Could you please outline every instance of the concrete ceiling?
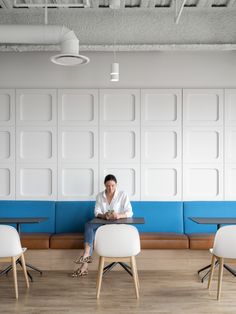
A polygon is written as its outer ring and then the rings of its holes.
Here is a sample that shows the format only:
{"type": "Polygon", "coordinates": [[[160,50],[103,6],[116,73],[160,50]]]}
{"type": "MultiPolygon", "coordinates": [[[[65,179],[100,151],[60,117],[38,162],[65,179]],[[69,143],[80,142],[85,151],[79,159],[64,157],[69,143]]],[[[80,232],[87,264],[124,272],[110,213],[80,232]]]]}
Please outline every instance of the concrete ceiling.
{"type": "MultiPolygon", "coordinates": [[[[46,16],[49,24],[64,25],[74,31],[80,42],[80,51],[112,51],[115,43],[116,50],[123,51],[180,50],[236,50],[236,0],[121,0],[121,4],[119,9],[114,10],[109,7],[111,3],[109,0],[47,0],[48,10],[44,10],[45,0],[0,0],[0,24],[44,24],[46,16]],[[175,22],[179,18],[178,24],[175,22]]],[[[14,45],[0,44],[0,51],[13,51],[58,50],[58,47],[50,46],[14,45]]]]}

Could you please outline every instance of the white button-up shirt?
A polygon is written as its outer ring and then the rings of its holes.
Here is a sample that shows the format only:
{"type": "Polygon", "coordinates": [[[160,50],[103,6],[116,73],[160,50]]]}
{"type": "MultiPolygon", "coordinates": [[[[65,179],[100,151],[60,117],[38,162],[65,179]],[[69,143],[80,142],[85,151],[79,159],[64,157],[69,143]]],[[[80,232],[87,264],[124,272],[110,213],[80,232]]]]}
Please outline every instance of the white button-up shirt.
{"type": "Polygon", "coordinates": [[[133,216],[132,206],[126,193],[122,191],[118,191],[116,190],[112,200],[110,204],[108,202],[105,191],[99,193],[96,198],[96,203],[94,211],[95,216],[96,218],[98,214],[105,214],[107,211],[112,210],[119,214],[126,214],[128,218],[133,216]]]}

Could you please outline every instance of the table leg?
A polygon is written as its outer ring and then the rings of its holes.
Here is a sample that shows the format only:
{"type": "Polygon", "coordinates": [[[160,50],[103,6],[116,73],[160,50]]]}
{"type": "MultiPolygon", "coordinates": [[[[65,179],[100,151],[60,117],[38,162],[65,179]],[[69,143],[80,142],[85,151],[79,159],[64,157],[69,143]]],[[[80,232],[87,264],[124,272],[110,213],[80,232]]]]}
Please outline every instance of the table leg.
{"type": "MultiPolygon", "coordinates": [[[[209,277],[210,273],[210,269],[211,265],[212,264],[208,265],[199,270],[198,273],[199,274],[203,271],[209,268],[209,269],[206,273],[201,279],[202,284],[203,283],[205,279],[209,277]]],[[[230,272],[230,273],[236,277],[236,271],[235,271],[230,267],[226,264],[223,265],[226,270],[230,272]]],[[[215,263],[215,266],[214,267],[218,266],[219,262],[218,259],[215,263]]]]}
{"type": "Polygon", "coordinates": [[[110,264],[109,264],[105,267],[104,267],[103,271],[103,275],[110,271],[118,264],[120,264],[123,268],[124,269],[132,276],[134,275],[132,274],[130,266],[124,263],[120,262],[114,262],[110,264]]]}
{"type": "MultiPolygon", "coordinates": [[[[27,269],[27,274],[31,281],[32,283],[33,281],[33,279],[31,275],[28,271],[27,269]]],[[[18,258],[17,263],[20,264],[21,267],[23,268],[20,258],[19,260],[18,258]]],[[[26,263],[26,268],[28,266],[26,263]]]]}
{"type": "MultiPolygon", "coordinates": [[[[5,274],[7,275],[9,271],[13,270],[12,269],[12,265],[9,265],[9,266],[0,272],[0,276],[4,275],[5,274]]],[[[33,270],[38,271],[42,276],[42,271],[35,267],[29,264],[26,264],[26,267],[28,267],[32,269],[33,270]]],[[[33,278],[27,269],[27,273],[31,281],[32,282],[33,282],[33,278]]],[[[22,264],[20,259],[19,258],[16,262],[16,264],[19,264],[22,268],[22,264]]]]}
{"type": "Polygon", "coordinates": [[[103,271],[103,275],[108,272],[112,270],[117,264],[117,262],[112,262],[114,263],[111,263],[104,267],[103,271]]]}
{"type": "Polygon", "coordinates": [[[120,262],[118,263],[132,276],[133,276],[130,266],[127,265],[127,264],[120,262]]]}
{"type": "Polygon", "coordinates": [[[9,265],[9,266],[0,272],[0,276],[4,275],[5,273],[7,275],[10,270],[12,269],[12,265],[9,265]]]}
{"type": "Polygon", "coordinates": [[[234,270],[230,267],[228,265],[224,264],[224,268],[229,271],[229,272],[235,276],[236,276],[236,274],[235,270],[234,270]]]}

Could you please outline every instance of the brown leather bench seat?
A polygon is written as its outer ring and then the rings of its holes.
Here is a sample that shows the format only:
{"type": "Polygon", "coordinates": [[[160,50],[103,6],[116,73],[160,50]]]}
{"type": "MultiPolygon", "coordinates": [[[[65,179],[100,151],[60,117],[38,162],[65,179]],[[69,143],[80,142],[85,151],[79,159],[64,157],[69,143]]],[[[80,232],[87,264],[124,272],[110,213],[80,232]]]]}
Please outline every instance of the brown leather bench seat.
{"type": "Polygon", "coordinates": [[[20,239],[21,237],[21,242],[22,246],[27,248],[30,249],[49,249],[50,247],[50,240],[51,234],[49,233],[21,233],[20,239]]]}
{"type": "Polygon", "coordinates": [[[50,248],[53,249],[83,249],[84,247],[84,238],[83,234],[79,233],[61,233],[57,234],[53,234],[50,239],[50,248]]]}
{"type": "Polygon", "coordinates": [[[189,247],[189,242],[188,238],[185,234],[173,233],[151,232],[147,232],[149,233],[142,233],[140,234],[141,244],[141,248],[144,249],[188,249],[189,247]]]}
{"type": "MultiPolygon", "coordinates": [[[[140,233],[141,245],[141,249],[189,249],[189,244],[188,238],[185,234],[171,233],[158,233],[155,232],[151,233],[140,233]]],[[[83,243],[84,239],[83,234],[77,233],[63,233],[59,234],[53,234],[50,239],[50,249],[83,249],[83,243]]]]}
{"type": "MultiPolygon", "coordinates": [[[[173,233],[155,232],[149,232],[140,234],[141,244],[141,249],[194,249],[205,250],[211,248],[213,245],[214,238],[214,234],[210,233],[195,233],[186,235],[186,234],[173,233]]],[[[84,235],[81,233],[61,233],[57,234],[43,233],[22,233],[21,238],[22,246],[31,249],[83,249],[84,245],[84,235]]]]}
{"type": "Polygon", "coordinates": [[[189,247],[190,249],[201,250],[206,250],[213,247],[214,238],[215,234],[213,233],[193,233],[187,235],[189,239],[189,247]]]}

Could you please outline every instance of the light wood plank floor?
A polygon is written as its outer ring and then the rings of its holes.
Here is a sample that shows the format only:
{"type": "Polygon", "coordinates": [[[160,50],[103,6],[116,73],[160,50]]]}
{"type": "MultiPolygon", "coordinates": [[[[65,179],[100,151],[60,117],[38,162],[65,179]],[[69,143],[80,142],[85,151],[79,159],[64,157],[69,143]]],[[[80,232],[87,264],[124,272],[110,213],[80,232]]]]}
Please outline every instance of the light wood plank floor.
{"type": "Polygon", "coordinates": [[[206,289],[207,282],[202,284],[197,275],[197,270],[210,262],[210,254],[206,251],[176,250],[143,250],[137,259],[141,287],[140,294],[140,300],[136,299],[132,278],[123,271],[112,271],[103,278],[100,300],[95,300],[97,259],[96,255],[90,269],[88,277],[82,278],[71,278],[69,275],[73,267],[72,259],[76,257],[78,252],[71,250],[48,250],[43,251],[29,251],[26,256],[27,261],[44,270],[42,277],[33,271],[34,282],[30,284],[30,288],[27,292],[22,272],[18,271],[19,301],[15,301],[12,278],[12,274],[0,278],[0,314],[17,313],[37,314],[46,313],[50,314],[63,313],[102,313],[106,314],[115,313],[143,313],[147,314],[152,313],[198,314],[213,313],[231,314],[236,313],[236,278],[224,271],[223,288],[221,301],[216,301],[216,275],[214,279],[211,292],[206,289]]]}

